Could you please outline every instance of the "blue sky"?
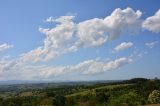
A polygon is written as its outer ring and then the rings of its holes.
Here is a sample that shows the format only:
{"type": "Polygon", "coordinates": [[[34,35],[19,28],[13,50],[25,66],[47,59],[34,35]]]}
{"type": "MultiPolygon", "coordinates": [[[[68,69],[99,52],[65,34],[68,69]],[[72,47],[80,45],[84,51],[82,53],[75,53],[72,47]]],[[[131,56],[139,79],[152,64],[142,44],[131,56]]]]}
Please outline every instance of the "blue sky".
{"type": "Polygon", "coordinates": [[[144,77],[149,78],[160,77],[160,59],[160,9],[160,1],[145,0],[137,1],[121,0],[117,1],[111,0],[87,0],[83,1],[67,0],[49,0],[43,1],[33,0],[23,1],[19,0],[11,1],[7,0],[5,1],[0,1],[0,45],[0,80],[104,80],[125,79],[137,77],[144,77]]]}

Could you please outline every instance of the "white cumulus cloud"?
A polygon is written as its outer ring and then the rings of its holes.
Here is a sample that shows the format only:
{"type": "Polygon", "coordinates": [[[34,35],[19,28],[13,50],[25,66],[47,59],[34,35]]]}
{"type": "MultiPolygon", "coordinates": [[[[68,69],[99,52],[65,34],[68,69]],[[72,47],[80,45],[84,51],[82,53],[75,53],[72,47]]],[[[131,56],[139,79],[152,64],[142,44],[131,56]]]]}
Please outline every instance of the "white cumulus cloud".
{"type": "Polygon", "coordinates": [[[143,23],[142,27],[148,30],[153,32],[158,33],[160,32],[160,8],[154,15],[147,18],[143,23]]]}
{"type": "Polygon", "coordinates": [[[62,16],[56,19],[54,19],[50,17],[45,21],[49,21],[55,22],[57,23],[55,27],[51,28],[43,29],[45,28],[39,28],[39,31],[45,35],[44,43],[43,46],[38,47],[34,49],[27,53],[22,54],[22,60],[27,61],[37,62],[40,61],[47,61],[51,59],[55,58],[60,55],[69,52],[73,52],[79,50],[80,48],[87,47],[91,47],[100,46],[107,42],[108,40],[112,40],[119,37],[120,36],[127,32],[128,33],[130,34],[135,33],[139,30],[141,25],[141,21],[140,18],[142,13],[139,10],[135,11],[131,8],[121,9],[119,8],[114,10],[111,14],[111,15],[105,17],[104,19],[98,18],[91,19],[79,22],[80,23],[74,23],[73,20],[76,16],[62,16]]]}
{"type": "Polygon", "coordinates": [[[56,57],[60,55],[59,54],[64,52],[65,49],[70,47],[72,43],[71,43],[73,39],[74,26],[74,22],[73,24],[72,19],[75,17],[73,16],[62,16],[57,19],[54,20],[59,23],[56,26],[56,27],[50,29],[46,29],[40,28],[40,32],[44,33],[46,37],[45,37],[43,46],[37,47],[39,48],[34,49],[27,53],[22,54],[22,58],[25,62],[26,61],[30,60],[34,62],[42,61],[46,61],[48,60],[56,57]]]}
{"type": "Polygon", "coordinates": [[[130,34],[137,33],[141,28],[141,22],[140,18],[142,14],[142,12],[138,10],[136,11],[135,11],[131,8],[127,8],[123,10],[119,8],[118,8],[114,10],[110,16],[106,16],[104,19],[96,18],[84,21],[79,23],[77,27],[77,35],[79,39],[80,44],[86,46],[98,46],[103,44],[109,39],[113,39],[117,38],[126,32],[127,32],[130,34]]]}
{"type": "Polygon", "coordinates": [[[111,15],[106,17],[104,20],[105,25],[108,27],[108,31],[107,31],[109,34],[111,39],[114,39],[118,37],[126,32],[130,33],[128,34],[133,34],[138,32],[141,28],[141,22],[140,18],[142,14],[143,13],[139,10],[135,11],[131,8],[127,7],[129,8],[123,9],[123,10],[119,8],[115,9],[111,15]]]}

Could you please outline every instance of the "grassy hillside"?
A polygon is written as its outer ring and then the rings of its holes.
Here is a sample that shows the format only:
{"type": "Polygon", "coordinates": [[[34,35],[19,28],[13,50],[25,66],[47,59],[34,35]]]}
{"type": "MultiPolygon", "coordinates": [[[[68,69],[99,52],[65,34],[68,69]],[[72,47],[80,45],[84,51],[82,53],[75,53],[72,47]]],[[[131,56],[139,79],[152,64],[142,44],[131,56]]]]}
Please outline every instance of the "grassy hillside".
{"type": "Polygon", "coordinates": [[[124,81],[105,83],[107,82],[89,83],[90,82],[84,83],[84,82],[80,84],[77,82],[73,84],[69,84],[65,83],[61,84],[51,84],[53,83],[47,84],[25,84],[11,85],[7,85],[1,86],[0,91],[0,106],[134,106],[143,105],[156,104],[160,103],[160,80],[151,80],[140,78],[135,78],[137,79],[133,79],[124,81]]]}

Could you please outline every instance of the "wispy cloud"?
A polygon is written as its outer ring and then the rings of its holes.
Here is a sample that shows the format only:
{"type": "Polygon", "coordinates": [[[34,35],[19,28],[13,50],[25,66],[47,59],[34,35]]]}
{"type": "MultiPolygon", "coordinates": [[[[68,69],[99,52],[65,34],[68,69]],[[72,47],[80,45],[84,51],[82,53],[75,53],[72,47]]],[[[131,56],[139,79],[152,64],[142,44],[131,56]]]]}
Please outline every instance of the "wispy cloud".
{"type": "Polygon", "coordinates": [[[113,49],[116,51],[121,51],[129,48],[133,46],[133,43],[131,42],[124,42],[118,45],[113,49]]]}
{"type": "Polygon", "coordinates": [[[48,18],[43,21],[45,22],[50,22],[48,23],[54,22],[55,19],[51,16],[49,17],[48,18]]]}
{"type": "Polygon", "coordinates": [[[6,43],[2,44],[0,46],[0,52],[13,47],[13,45],[10,45],[6,43]]]}
{"type": "Polygon", "coordinates": [[[107,71],[110,71],[115,70],[123,66],[132,62],[133,61],[131,58],[124,57],[120,58],[119,58],[112,61],[107,61],[107,62],[99,60],[88,60],[78,63],[80,64],[64,66],[59,66],[55,67],[46,65],[37,65],[22,63],[19,61],[1,60],[0,61],[0,76],[4,78],[6,78],[6,76],[12,79],[14,78],[15,79],[23,78],[24,79],[52,79],[56,76],[62,75],[68,73],[80,72],[80,74],[87,74],[91,75],[94,74],[103,73],[107,71]],[[18,78],[14,77],[17,76],[18,76],[18,78]],[[12,74],[11,72],[12,70],[12,74]]]}
{"type": "Polygon", "coordinates": [[[158,41],[154,41],[154,42],[145,43],[146,46],[150,48],[154,48],[159,42],[158,41]]]}

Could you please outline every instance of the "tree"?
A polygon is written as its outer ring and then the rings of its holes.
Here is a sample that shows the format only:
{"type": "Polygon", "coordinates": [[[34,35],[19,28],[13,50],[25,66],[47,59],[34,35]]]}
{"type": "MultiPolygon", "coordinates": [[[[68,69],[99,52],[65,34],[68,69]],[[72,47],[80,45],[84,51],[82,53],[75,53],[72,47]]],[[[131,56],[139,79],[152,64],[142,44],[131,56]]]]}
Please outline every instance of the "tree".
{"type": "Polygon", "coordinates": [[[63,95],[59,94],[58,93],[55,97],[55,99],[53,101],[53,105],[60,106],[65,106],[65,97],[63,95]]]}
{"type": "Polygon", "coordinates": [[[96,92],[96,96],[97,100],[101,103],[109,101],[108,100],[109,96],[104,93],[106,92],[96,92]]]}
{"type": "Polygon", "coordinates": [[[110,105],[113,106],[136,106],[140,105],[140,103],[138,94],[134,91],[130,91],[129,93],[123,94],[117,98],[113,98],[110,102],[110,105]]]}

